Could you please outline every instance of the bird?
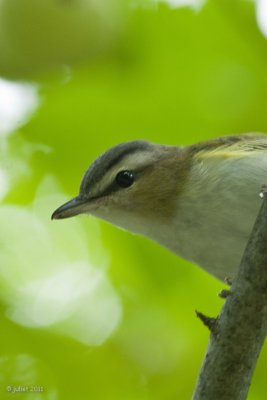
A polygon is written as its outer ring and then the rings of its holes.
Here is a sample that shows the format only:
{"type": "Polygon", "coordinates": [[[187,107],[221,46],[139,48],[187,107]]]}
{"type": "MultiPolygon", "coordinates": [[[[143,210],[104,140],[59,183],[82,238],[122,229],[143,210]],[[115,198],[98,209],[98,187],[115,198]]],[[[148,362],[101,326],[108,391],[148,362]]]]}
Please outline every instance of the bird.
{"type": "Polygon", "coordinates": [[[197,265],[218,279],[233,278],[237,271],[261,204],[259,193],[261,187],[267,180],[267,135],[263,134],[249,133],[245,134],[220,137],[184,146],[158,144],[143,140],[128,141],[114,146],[103,153],[89,166],[82,179],[79,194],[74,198],[56,209],[52,215],[52,219],[63,219],[82,214],[89,214],[106,221],[124,230],[145,236],[155,241],[177,255],[197,265]]]}

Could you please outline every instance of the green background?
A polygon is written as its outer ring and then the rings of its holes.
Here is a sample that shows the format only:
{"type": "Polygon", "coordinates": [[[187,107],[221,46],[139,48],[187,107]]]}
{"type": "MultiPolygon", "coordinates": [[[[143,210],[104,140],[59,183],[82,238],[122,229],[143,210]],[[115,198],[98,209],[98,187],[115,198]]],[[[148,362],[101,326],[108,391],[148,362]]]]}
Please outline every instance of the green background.
{"type": "MultiPolygon", "coordinates": [[[[103,3],[106,15],[98,19],[78,1],[44,2],[37,9],[33,1],[2,1],[0,5],[0,76],[4,79],[30,82],[38,86],[39,106],[29,120],[9,135],[2,135],[0,151],[2,166],[10,180],[8,192],[2,201],[0,213],[0,283],[1,289],[0,398],[87,400],[161,400],[190,399],[207,345],[209,333],[195,316],[195,308],[210,316],[217,316],[223,302],[216,294],[226,286],[193,265],[179,258],[147,239],[130,234],[91,217],[80,217],[76,220],[50,221],[52,211],[67,199],[77,195],[82,174],[97,156],[112,145],[132,139],[145,139],[160,143],[184,145],[227,134],[267,130],[267,43],[256,23],[255,5],[249,1],[207,1],[199,10],[188,7],[172,8],[166,4],[143,1],[119,4],[117,11],[110,1],[110,10],[103,3]],[[58,271],[58,263],[69,263],[74,272],[77,260],[86,264],[89,258],[95,272],[100,268],[106,280],[99,293],[91,297],[65,301],[60,321],[50,319],[48,301],[53,312],[61,302],[63,274],[56,283],[58,296],[50,297],[50,287],[42,285],[48,270],[51,277],[58,271]],[[43,393],[8,394],[7,385],[15,386],[39,385],[45,389],[43,393]],[[34,303],[41,290],[38,286],[47,288],[41,308],[34,303]],[[88,329],[84,327],[88,308],[93,316],[88,329]],[[103,297],[112,306],[110,313],[101,303],[103,297]],[[102,334],[90,333],[95,321],[102,334]],[[83,332],[88,332],[86,339],[81,339],[83,332]]],[[[259,360],[248,399],[255,400],[266,398],[266,375],[267,355],[264,347],[259,360]]]]}

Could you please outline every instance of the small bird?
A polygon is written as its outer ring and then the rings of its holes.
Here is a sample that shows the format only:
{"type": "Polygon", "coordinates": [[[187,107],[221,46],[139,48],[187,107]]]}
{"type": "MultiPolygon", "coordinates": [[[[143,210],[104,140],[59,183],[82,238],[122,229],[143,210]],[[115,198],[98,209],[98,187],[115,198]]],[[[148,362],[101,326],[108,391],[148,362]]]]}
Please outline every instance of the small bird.
{"type": "Polygon", "coordinates": [[[233,278],[236,272],[261,204],[261,200],[258,194],[262,185],[267,181],[267,135],[259,134],[247,134],[219,138],[183,147],[157,144],[141,140],[126,142],[111,148],[98,157],[87,170],[82,180],[78,196],[58,208],[52,215],[52,219],[62,219],[85,213],[93,215],[129,231],[146,236],[162,245],[178,255],[196,264],[214,276],[222,280],[228,277],[233,278]]]}

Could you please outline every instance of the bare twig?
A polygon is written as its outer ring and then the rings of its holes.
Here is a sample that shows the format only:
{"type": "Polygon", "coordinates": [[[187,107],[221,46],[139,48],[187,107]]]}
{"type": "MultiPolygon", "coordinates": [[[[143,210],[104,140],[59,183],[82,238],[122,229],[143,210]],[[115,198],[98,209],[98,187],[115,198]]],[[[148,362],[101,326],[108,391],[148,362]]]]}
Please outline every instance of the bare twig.
{"type": "Polygon", "coordinates": [[[208,329],[212,332],[214,331],[217,320],[215,319],[217,318],[209,317],[200,312],[196,310],[196,315],[208,329]]]}
{"type": "Polygon", "coordinates": [[[263,202],[241,262],[238,274],[231,287],[231,295],[227,299],[212,331],[208,348],[200,373],[192,400],[227,400],[231,399],[240,400],[246,399],[251,380],[261,348],[267,334],[267,199],[264,195],[263,202]]]}

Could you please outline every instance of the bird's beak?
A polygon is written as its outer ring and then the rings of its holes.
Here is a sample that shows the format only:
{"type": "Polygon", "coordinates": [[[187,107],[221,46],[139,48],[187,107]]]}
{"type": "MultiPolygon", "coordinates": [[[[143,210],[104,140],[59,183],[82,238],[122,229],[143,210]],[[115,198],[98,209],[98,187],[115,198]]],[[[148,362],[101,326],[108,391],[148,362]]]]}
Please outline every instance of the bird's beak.
{"type": "Polygon", "coordinates": [[[51,219],[62,219],[72,217],[82,213],[85,212],[85,205],[87,202],[86,200],[82,199],[78,196],[71,200],[61,206],[55,210],[51,217],[51,219]]]}

